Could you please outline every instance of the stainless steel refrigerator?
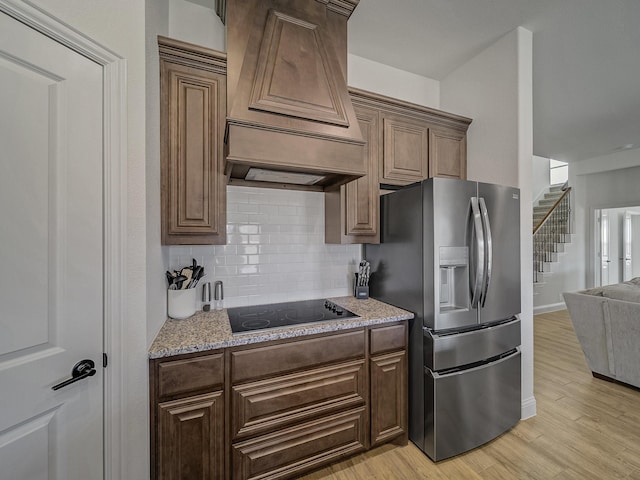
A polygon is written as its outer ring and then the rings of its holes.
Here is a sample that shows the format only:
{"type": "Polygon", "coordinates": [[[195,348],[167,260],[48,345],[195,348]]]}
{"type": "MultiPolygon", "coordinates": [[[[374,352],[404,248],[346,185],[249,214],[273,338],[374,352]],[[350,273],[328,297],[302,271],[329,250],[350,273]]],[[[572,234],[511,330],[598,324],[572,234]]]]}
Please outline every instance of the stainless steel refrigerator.
{"type": "Polygon", "coordinates": [[[520,237],[519,192],[517,188],[454,179],[434,178],[404,188],[381,197],[381,244],[364,246],[365,257],[371,264],[371,296],[415,313],[410,329],[409,366],[409,438],[434,461],[445,459],[476,447],[507,431],[519,421],[521,414],[520,303],[520,237]]]}

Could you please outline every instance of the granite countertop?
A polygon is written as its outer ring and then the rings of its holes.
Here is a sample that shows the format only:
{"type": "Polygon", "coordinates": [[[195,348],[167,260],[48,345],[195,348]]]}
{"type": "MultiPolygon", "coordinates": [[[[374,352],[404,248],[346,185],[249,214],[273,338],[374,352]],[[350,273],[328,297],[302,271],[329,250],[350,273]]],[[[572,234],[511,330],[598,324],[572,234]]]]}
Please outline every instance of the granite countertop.
{"type": "Polygon", "coordinates": [[[148,355],[150,359],[159,358],[188,353],[199,352],[221,348],[335,331],[410,319],[414,317],[412,313],[373,299],[362,300],[349,296],[328,299],[354,313],[359,317],[320,322],[233,335],[230,326],[226,310],[204,312],[200,311],[190,318],[182,320],[167,319],[150,348],[148,355]]]}

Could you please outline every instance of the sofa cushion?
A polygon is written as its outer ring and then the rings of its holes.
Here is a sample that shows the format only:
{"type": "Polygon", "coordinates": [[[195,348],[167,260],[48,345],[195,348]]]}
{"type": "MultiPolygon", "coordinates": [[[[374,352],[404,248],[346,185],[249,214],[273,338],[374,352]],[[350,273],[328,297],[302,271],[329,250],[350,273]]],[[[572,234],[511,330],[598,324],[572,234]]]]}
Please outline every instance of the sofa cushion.
{"type": "Polygon", "coordinates": [[[608,298],[636,303],[640,303],[640,286],[636,284],[628,282],[612,285],[602,287],[602,295],[608,298]]]}

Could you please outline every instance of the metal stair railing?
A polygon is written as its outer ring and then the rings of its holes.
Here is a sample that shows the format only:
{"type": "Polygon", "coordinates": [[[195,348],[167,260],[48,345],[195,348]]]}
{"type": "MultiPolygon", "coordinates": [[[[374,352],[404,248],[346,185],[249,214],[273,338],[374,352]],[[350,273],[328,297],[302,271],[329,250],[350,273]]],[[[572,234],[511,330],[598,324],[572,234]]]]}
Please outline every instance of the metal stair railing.
{"type": "Polygon", "coordinates": [[[571,187],[563,187],[563,193],[554,204],[538,224],[533,227],[533,282],[536,284],[544,271],[545,264],[554,261],[554,254],[557,253],[557,245],[560,243],[566,243],[566,235],[570,235],[570,215],[571,211],[570,198],[571,187]]]}

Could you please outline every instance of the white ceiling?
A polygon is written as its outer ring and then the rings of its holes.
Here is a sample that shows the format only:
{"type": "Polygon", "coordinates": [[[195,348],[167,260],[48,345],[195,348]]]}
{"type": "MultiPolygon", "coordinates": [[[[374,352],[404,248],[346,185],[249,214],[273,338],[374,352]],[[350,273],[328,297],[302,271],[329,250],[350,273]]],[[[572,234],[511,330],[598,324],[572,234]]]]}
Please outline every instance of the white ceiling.
{"type": "Polygon", "coordinates": [[[349,53],[441,81],[451,72],[508,32],[520,25],[533,32],[534,154],[565,161],[575,161],[607,154],[623,149],[640,147],[640,0],[361,0],[348,23],[349,53]]]}

